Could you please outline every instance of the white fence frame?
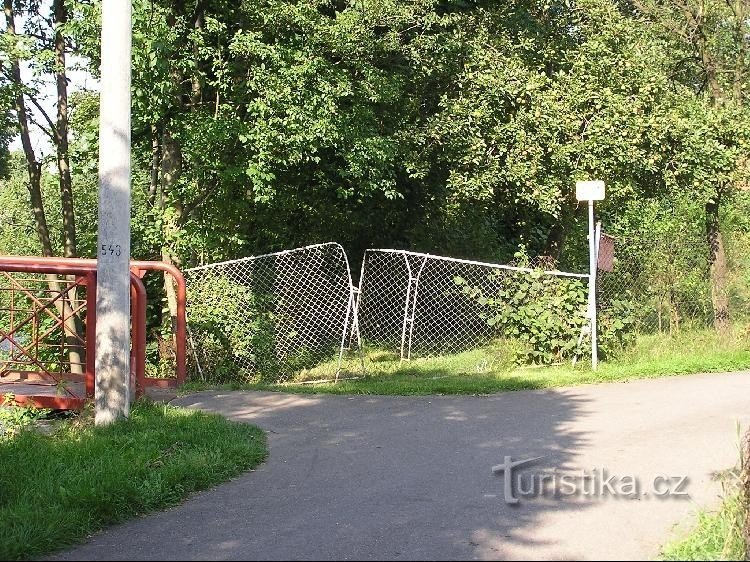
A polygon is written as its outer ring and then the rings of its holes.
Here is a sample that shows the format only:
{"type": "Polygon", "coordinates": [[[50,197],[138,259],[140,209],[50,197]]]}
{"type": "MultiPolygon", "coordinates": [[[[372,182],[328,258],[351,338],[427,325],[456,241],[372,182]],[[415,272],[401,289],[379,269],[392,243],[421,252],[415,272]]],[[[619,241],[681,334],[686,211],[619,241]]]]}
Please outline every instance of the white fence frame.
{"type": "MultiPolygon", "coordinates": [[[[309,245],[297,248],[243,258],[207,264],[184,270],[187,278],[193,273],[226,267],[236,264],[241,264],[271,258],[306,252],[320,248],[333,246],[339,249],[344,261],[348,278],[349,296],[343,325],[341,329],[341,335],[336,374],[337,380],[340,374],[349,326],[351,321],[353,331],[358,332],[357,307],[357,300],[358,288],[353,284],[350,264],[345,250],[339,243],[333,242],[309,245]]],[[[200,370],[200,363],[193,344],[194,357],[200,370]]],[[[188,304],[188,327],[189,325],[189,302],[188,304]]],[[[361,354],[361,345],[359,348],[361,354]]]]}
{"type": "MultiPolygon", "coordinates": [[[[413,336],[415,321],[415,314],[419,293],[419,284],[422,273],[428,260],[432,260],[484,267],[494,270],[498,269],[523,273],[532,273],[538,270],[488,262],[455,258],[405,250],[387,249],[367,249],[363,258],[360,276],[360,286],[355,307],[355,315],[360,309],[361,300],[366,273],[367,253],[374,253],[397,254],[404,257],[404,261],[409,277],[404,306],[400,354],[402,360],[411,360],[413,336]],[[422,258],[415,277],[408,257],[422,258]]],[[[541,274],[554,276],[589,280],[591,275],[551,270],[543,270],[541,274]]],[[[357,333],[360,343],[362,337],[357,333]]]]}
{"type": "MultiPolygon", "coordinates": [[[[474,260],[463,259],[397,249],[366,249],[362,262],[358,287],[353,283],[349,259],[343,247],[335,241],[244,258],[203,265],[185,270],[186,277],[201,271],[224,268],[233,265],[309,251],[326,247],[335,247],[343,258],[348,280],[348,302],[341,327],[336,376],[338,381],[342,367],[345,349],[356,344],[364,372],[364,354],[360,329],[360,313],[363,294],[367,293],[368,256],[376,253],[402,257],[406,269],[399,269],[399,285],[403,282],[405,272],[408,277],[405,288],[405,296],[396,310],[403,315],[400,321],[400,360],[405,361],[411,360],[417,312],[423,271],[430,261],[481,267],[487,269],[488,273],[494,270],[524,273],[540,272],[545,275],[585,280],[590,280],[590,274],[574,273],[555,270],[542,270],[474,260]]],[[[194,345],[193,350],[198,368],[202,369],[194,345]]],[[[396,337],[392,342],[398,345],[397,332],[391,332],[396,337]]],[[[404,287],[400,285],[399,292],[403,291],[404,287]]],[[[394,319],[392,314],[388,317],[394,319]]]]}

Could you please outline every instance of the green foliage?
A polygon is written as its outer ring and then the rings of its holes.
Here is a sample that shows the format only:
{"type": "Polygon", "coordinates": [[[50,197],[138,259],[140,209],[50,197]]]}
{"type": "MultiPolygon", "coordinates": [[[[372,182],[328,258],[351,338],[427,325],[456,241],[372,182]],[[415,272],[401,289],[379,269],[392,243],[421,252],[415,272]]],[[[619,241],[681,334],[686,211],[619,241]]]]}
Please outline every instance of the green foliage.
{"type": "Polygon", "coordinates": [[[31,425],[36,421],[46,416],[49,412],[45,410],[29,406],[20,406],[15,403],[15,398],[13,394],[5,394],[0,401],[0,443],[10,439],[17,435],[20,430],[31,425]]]}
{"type": "MultiPolygon", "coordinates": [[[[521,243],[530,253],[560,256],[569,270],[585,261],[583,216],[573,196],[574,178],[596,176],[608,181],[608,199],[599,208],[608,227],[621,221],[620,210],[658,206],[666,217],[680,197],[699,209],[716,194],[716,185],[740,184],[746,176],[750,121],[742,104],[714,107],[689,78],[687,47],[664,35],[662,26],[609,0],[474,2],[368,0],[346,3],[329,0],[272,0],[264,3],[216,1],[196,4],[138,1],[134,3],[133,103],[134,181],[134,248],[139,257],[158,257],[163,246],[183,264],[235,257],[330,239],[340,240],[356,256],[366,247],[400,244],[423,250],[506,262],[521,243]],[[168,139],[176,148],[176,167],[169,175],[163,166],[168,139]]],[[[95,94],[73,100],[73,175],[86,192],[95,192],[97,114],[95,94]]],[[[92,74],[98,74],[100,2],[73,2],[65,29],[74,50],[92,74]]],[[[717,35],[716,51],[727,61],[738,49],[720,23],[724,8],[716,10],[710,27],[717,35]]],[[[47,50],[27,36],[17,45],[3,47],[46,68],[47,50]]],[[[690,212],[689,224],[702,229],[702,216],[690,212]]],[[[82,230],[91,235],[93,222],[81,219],[82,230]]],[[[725,205],[731,205],[731,190],[724,190],[725,205]]]]}
{"type": "MultiPolygon", "coordinates": [[[[11,121],[9,113],[2,114],[3,109],[2,104],[2,99],[0,99],[0,180],[8,177],[10,169],[9,160],[10,162],[10,152],[8,148],[13,135],[12,121],[11,121]]],[[[0,98],[2,97],[0,91],[0,98]]]]}
{"type": "Polygon", "coordinates": [[[21,154],[15,153],[10,156],[9,167],[9,178],[0,180],[0,253],[6,254],[31,255],[39,255],[41,251],[36,235],[28,197],[24,165],[21,154]]]}
{"type": "Polygon", "coordinates": [[[189,293],[191,329],[203,375],[207,375],[212,380],[224,382],[233,380],[246,381],[260,373],[273,381],[280,375],[281,367],[275,356],[274,316],[263,303],[264,297],[223,276],[216,276],[191,284],[189,293]],[[253,369],[247,370],[241,365],[252,365],[253,369]]]}
{"type": "MultiPolygon", "coordinates": [[[[14,105],[14,98],[15,91],[9,79],[3,74],[0,78],[0,179],[4,179],[8,176],[9,170],[9,161],[10,155],[8,147],[14,135],[15,131],[13,116],[11,111],[14,105]]],[[[0,65],[7,65],[8,59],[5,53],[8,47],[4,36],[0,36],[0,65]]]]}
{"type": "Polygon", "coordinates": [[[631,294],[627,290],[623,298],[610,301],[607,307],[598,311],[597,322],[597,338],[599,358],[605,360],[616,358],[635,344],[636,340],[636,322],[633,303],[627,297],[631,294]]]}
{"type": "MultiPolygon", "coordinates": [[[[519,363],[548,364],[563,361],[574,356],[586,355],[591,340],[586,332],[588,292],[586,283],[580,279],[562,277],[546,274],[537,268],[531,273],[497,270],[492,274],[493,288],[489,291],[483,291],[457,276],[454,280],[464,295],[476,301],[482,310],[480,315],[499,337],[520,341],[523,347],[517,351],[516,359],[519,363]]],[[[611,359],[621,354],[635,343],[636,336],[635,325],[636,320],[632,293],[627,291],[622,294],[623,298],[611,300],[598,312],[598,348],[601,359],[611,359]]],[[[527,256],[522,252],[515,255],[523,263],[527,256]]]]}
{"type": "Polygon", "coordinates": [[[501,337],[519,340],[527,347],[518,357],[518,361],[539,364],[548,364],[564,360],[579,351],[578,340],[586,320],[587,289],[584,283],[579,280],[548,275],[539,270],[529,273],[498,270],[492,273],[493,288],[490,294],[470,285],[462,278],[457,277],[453,280],[462,290],[463,294],[474,300],[484,309],[481,315],[486,321],[501,337]]]}
{"type": "Polygon", "coordinates": [[[693,561],[746,560],[745,528],[748,511],[747,498],[742,487],[741,479],[735,474],[723,475],[722,484],[722,503],[716,511],[701,509],[698,513],[694,528],[685,536],[676,541],[665,546],[659,560],[693,561]]]}
{"type": "MultiPolygon", "coordinates": [[[[398,244],[449,254],[508,261],[520,243],[532,254],[562,255],[573,268],[581,263],[582,217],[573,195],[574,178],[596,176],[608,181],[608,200],[599,208],[607,226],[620,221],[621,208],[657,205],[668,215],[678,197],[691,201],[699,209],[716,194],[716,186],[738,185],[746,178],[749,129],[746,107],[739,103],[714,106],[696,85],[702,82],[687,44],[662,32],[667,27],[611,0],[474,2],[368,0],[344,3],[327,0],[273,0],[263,3],[218,1],[198,4],[140,0],[134,3],[133,100],[134,183],[134,248],[139,257],[157,257],[164,246],[184,264],[233,257],[336,238],[357,254],[366,247],[398,244]],[[176,146],[176,169],[167,175],[164,161],[167,140],[176,146]]],[[[97,115],[96,94],[86,93],[72,100],[73,174],[83,193],[95,193],[97,115]]],[[[100,2],[72,1],[65,30],[72,50],[91,74],[98,75],[100,2]]],[[[0,50],[33,62],[37,75],[50,69],[49,47],[31,32],[48,32],[42,12],[30,18],[26,36],[0,50]]],[[[715,55],[728,67],[739,48],[724,22],[736,22],[725,8],[712,3],[709,21],[715,55]]],[[[79,220],[85,239],[93,237],[93,221],[79,220]]],[[[677,18],[674,2],[645,2],[667,6],[663,13],[677,18]]],[[[700,213],[691,213],[690,224],[702,228],[700,213]]],[[[724,203],[731,206],[732,190],[723,189],[724,203]]],[[[84,216],[93,197],[77,206],[84,216]]]]}
{"type": "MultiPolygon", "coordinates": [[[[329,240],[340,241],[354,257],[368,247],[402,247],[506,264],[520,247],[530,255],[553,256],[565,271],[586,270],[586,216],[573,195],[576,178],[606,179],[608,196],[597,208],[606,230],[631,242],[622,259],[639,266],[625,278],[633,294],[615,294],[600,319],[601,355],[610,357],[631,346],[631,328],[661,322],[673,329],[689,316],[685,302],[704,302],[703,325],[711,321],[705,224],[706,203],[720,200],[725,233],[738,239],[732,255],[737,268],[728,281],[733,316],[750,314],[745,253],[747,195],[739,189],[750,185],[750,110],[745,102],[748,76],[747,23],[726,2],[707,2],[702,33],[675,33],[688,25],[678,3],[667,0],[644,0],[645,12],[626,2],[610,0],[510,0],[506,2],[433,0],[294,0],[185,2],[136,0],[133,4],[133,255],[151,260],[169,256],[182,267],[329,240]],[[720,100],[711,92],[701,47],[718,69],[720,100]]],[[[94,255],[96,231],[98,96],[92,91],[71,95],[71,153],[80,254],[94,255]]],[[[9,177],[0,181],[0,253],[39,253],[26,192],[26,169],[15,154],[6,161],[6,121],[16,92],[0,76],[0,177],[5,166],[9,177]]],[[[287,371],[276,359],[272,344],[273,314],[260,313],[249,320],[247,342],[228,326],[208,326],[205,351],[224,377],[246,377],[220,349],[254,359],[272,378],[287,371]]],[[[546,362],[570,355],[579,320],[567,325],[518,300],[515,315],[499,311],[496,321],[530,346],[524,360],[546,362]],[[552,343],[542,350],[536,340],[547,335],[552,343]]],[[[13,4],[28,17],[17,41],[1,35],[0,64],[19,56],[33,72],[25,93],[39,95],[42,77],[54,69],[46,8],[25,0],[13,4]]],[[[101,0],[70,0],[64,32],[72,55],[94,77],[99,69],[101,0]]],[[[45,161],[42,187],[46,208],[59,209],[59,191],[45,161]]],[[[158,297],[149,306],[150,329],[164,332],[165,315],[158,297]]],[[[61,214],[47,212],[55,250],[60,246],[61,214]]],[[[545,288],[566,303],[577,302],[576,289],[545,288]]],[[[286,364],[309,365],[305,354],[286,364]]],[[[252,312],[264,307],[247,303],[252,312]]]]}
{"type": "MultiPolygon", "coordinates": [[[[310,394],[323,393],[328,394],[419,395],[442,394],[485,394],[510,391],[540,389],[701,373],[722,373],[747,369],[750,365],[750,349],[747,335],[733,334],[730,338],[718,336],[714,330],[686,330],[677,335],[657,334],[637,337],[635,344],[620,356],[600,364],[598,371],[592,371],[588,362],[581,360],[574,367],[569,363],[551,366],[519,366],[515,360],[517,354],[508,340],[498,340],[480,348],[456,354],[414,359],[407,362],[400,361],[399,354],[377,349],[367,349],[365,357],[367,371],[363,376],[359,358],[353,357],[344,362],[341,380],[333,383],[330,378],[330,366],[323,365],[280,384],[255,383],[223,385],[217,388],[243,390],[266,390],[310,394]]],[[[212,387],[194,380],[183,391],[191,392],[212,387]]]]}

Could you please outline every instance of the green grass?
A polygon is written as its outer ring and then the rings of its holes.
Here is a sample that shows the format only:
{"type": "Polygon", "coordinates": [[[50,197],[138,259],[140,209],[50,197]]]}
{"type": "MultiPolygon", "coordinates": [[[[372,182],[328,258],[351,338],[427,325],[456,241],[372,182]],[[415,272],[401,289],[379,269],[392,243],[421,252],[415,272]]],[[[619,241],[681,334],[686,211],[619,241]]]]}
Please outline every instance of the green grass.
{"type": "Polygon", "coordinates": [[[107,427],[94,427],[89,418],[64,422],[49,436],[27,429],[0,441],[0,559],[25,559],[53,551],[78,542],[105,526],[144,513],[176,504],[192,492],[208,488],[252,468],[264,460],[267,453],[264,434],[253,426],[231,422],[215,415],[144,402],[134,404],[130,418],[107,427]]]}
{"type": "MultiPolygon", "coordinates": [[[[280,391],[302,393],[397,395],[456,394],[480,394],[630,380],[684,374],[734,371],[750,368],[750,341],[746,332],[737,329],[730,337],[721,338],[713,330],[695,330],[675,335],[648,335],[639,337],[635,345],[615,359],[601,363],[597,372],[592,370],[589,362],[581,362],[575,368],[569,363],[553,366],[518,367],[513,360],[513,345],[498,342],[482,348],[452,355],[400,362],[397,354],[371,349],[365,354],[366,371],[363,376],[359,360],[355,357],[347,358],[341,377],[357,379],[334,382],[316,382],[316,379],[330,380],[335,372],[335,361],[301,373],[292,381],[274,384],[256,382],[219,385],[219,388],[280,391]]],[[[184,387],[183,393],[217,386],[199,382],[191,382],[184,387]]]]}
{"type": "Polygon", "coordinates": [[[661,560],[745,560],[745,544],[743,538],[743,529],[745,513],[747,508],[743,503],[743,494],[739,491],[733,491],[724,501],[717,512],[702,511],[698,513],[697,522],[694,529],[686,536],[664,548],[661,555],[661,560]]]}
{"type": "Polygon", "coordinates": [[[743,439],[739,422],[737,428],[738,449],[740,458],[737,467],[720,474],[719,479],[722,485],[722,503],[715,512],[702,509],[698,512],[696,520],[688,531],[676,540],[666,545],[662,550],[660,556],[660,560],[745,560],[750,549],[745,540],[746,534],[745,524],[749,522],[750,498],[746,494],[750,476],[748,470],[750,458],[750,433],[743,439]]]}

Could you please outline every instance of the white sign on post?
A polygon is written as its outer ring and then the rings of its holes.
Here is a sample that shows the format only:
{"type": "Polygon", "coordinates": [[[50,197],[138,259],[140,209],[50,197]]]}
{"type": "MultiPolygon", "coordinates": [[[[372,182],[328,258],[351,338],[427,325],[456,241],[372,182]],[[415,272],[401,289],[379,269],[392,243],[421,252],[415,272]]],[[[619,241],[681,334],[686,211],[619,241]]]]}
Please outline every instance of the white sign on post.
{"type": "Polygon", "coordinates": [[[600,201],[605,199],[605,183],[602,181],[576,181],[576,197],[578,201],[600,201]]]}
{"type": "Polygon", "coordinates": [[[598,254],[598,241],[595,237],[596,235],[594,209],[594,201],[605,200],[605,182],[597,180],[598,181],[576,181],[576,197],[578,201],[588,201],[589,229],[590,267],[589,283],[588,316],[590,321],[591,337],[591,351],[592,369],[596,370],[598,366],[598,358],[596,296],[596,281],[598,254]]]}

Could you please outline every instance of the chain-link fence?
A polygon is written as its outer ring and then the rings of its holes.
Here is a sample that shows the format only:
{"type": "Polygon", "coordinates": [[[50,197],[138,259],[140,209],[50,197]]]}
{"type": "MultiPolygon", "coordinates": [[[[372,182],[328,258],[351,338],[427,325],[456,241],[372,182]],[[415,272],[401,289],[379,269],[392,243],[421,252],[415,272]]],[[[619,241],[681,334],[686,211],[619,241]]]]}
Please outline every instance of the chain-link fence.
{"type": "Polygon", "coordinates": [[[528,345],[531,355],[538,353],[560,356],[574,353],[580,342],[579,335],[585,322],[587,275],[508,266],[398,250],[366,250],[361,273],[358,318],[361,337],[364,344],[398,352],[403,360],[417,356],[446,355],[476,348],[495,338],[521,339],[528,345]]]}
{"type": "Polygon", "coordinates": [[[345,345],[354,324],[355,291],[346,254],[339,244],[329,243],[194,268],[185,271],[188,290],[188,316],[193,355],[193,376],[218,380],[254,380],[279,381],[305,370],[315,369],[322,374],[337,374],[345,345]]]}
{"type": "MultiPolygon", "coordinates": [[[[677,236],[653,240],[621,237],[613,240],[613,255],[611,271],[599,271],[597,285],[597,307],[601,326],[624,321],[634,334],[670,334],[686,330],[708,328],[714,324],[714,311],[712,297],[708,247],[705,237],[697,233],[682,233],[677,236]]],[[[744,322],[750,314],[750,288],[743,272],[729,258],[725,278],[725,288],[730,319],[744,322]]]]}
{"type": "MultiPolygon", "coordinates": [[[[282,380],[295,376],[296,380],[329,378],[340,373],[347,350],[352,352],[342,370],[359,375],[367,357],[387,364],[415,358],[457,354],[489,344],[516,362],[549,364],[590,356],[588,274],[562,272],[552,257],[525,258],[509,266],[392,249],[366,250],[362,264],[359,290],[353,285],[347,256],[339,244],[329,243],[187,270],[189,318],[193,348],[193,374],[216,380],[282,380]]],[[[658,242],[605,236],[600,242],[600,268],[597,281],[598,356],[606,360],[631,347],[637,336],[711,327],[714,320],[706,240],[686,236],[658,242]]],[[[728,260],[727,289],[731,319],[750,320],[750,274],[733,268],[731,254],[728,260]]]]}

